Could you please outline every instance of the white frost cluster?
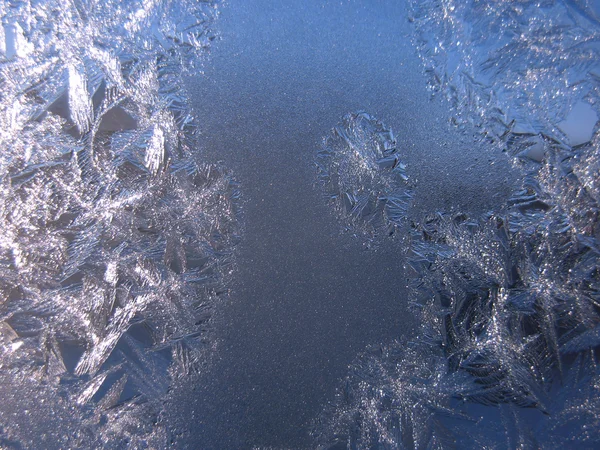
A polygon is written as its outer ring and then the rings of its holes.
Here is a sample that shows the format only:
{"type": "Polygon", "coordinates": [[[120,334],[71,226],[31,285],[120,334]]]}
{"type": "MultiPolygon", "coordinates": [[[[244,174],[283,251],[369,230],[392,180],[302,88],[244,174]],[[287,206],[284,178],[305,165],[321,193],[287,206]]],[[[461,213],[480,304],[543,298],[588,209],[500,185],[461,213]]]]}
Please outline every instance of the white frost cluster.
{"type": "Polygon", "coordinates": [[[400,155],[393,132],[381,122],[363,111],[346,115],[340,124],[333,129],[330,136],[325,139],[316,159],[320,181],[335,210],[348,230],[371,239],[376,234],[392,234],[402,224],[411,197],[407,182],[404,165],[400,160],[400,155]]]}
{"type": "Polygon", "coordinates": [[[326,415],[325,432],[319,430],[324,448],[595,448],[599,446],[600,408],[598,397],[600,329],[600,136],[598,132],[600,55],[597,44],[600,31],[598,6],[585,0],[509,1],[414,0],[410,2],[417,43],[434,89],[450,99],[459,130],[466,122],[480,131],[482,140],[505,151],[524,175],[509,201],[482,217],[434,212],[413,225],[411,266],[414,270],[410,301],[422,326],[409,343],[387,345],[378,355],[363,355],[352,368],[333,411],[326,415]]]}
{"type": "Polygon", "coordinates": [[[163,0],[118,2],[87,0],[72,2],[31,0],[0,3],[3,28],[0,34],[0,228],[0,378],[0,446],[31,448],[159,448],[167,446],[169,435],[160,424],[161,401],[173,381],[194,371],[210,338],[209,317],[216,300],[224,290],[233,266],[233,246],[237,238],[237,187],[226,170],[198,161],[194,138],[195,129],[180,76],[202,57],[214,36],[209,29],[218,13],[213,3],[163,0]]]}

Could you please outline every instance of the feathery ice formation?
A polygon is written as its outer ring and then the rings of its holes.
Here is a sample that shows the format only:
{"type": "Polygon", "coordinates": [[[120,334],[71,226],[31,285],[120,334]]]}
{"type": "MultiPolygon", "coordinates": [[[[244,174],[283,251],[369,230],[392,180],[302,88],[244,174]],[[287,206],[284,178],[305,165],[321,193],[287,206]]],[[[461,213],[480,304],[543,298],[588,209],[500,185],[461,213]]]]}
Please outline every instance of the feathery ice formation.
{"type": "Polygon", "coordinates": [[[440,92],[452,102],[456,127],[477,127],[484,143],[500,147],[523,173],[522,185],[515,186],[513,198],[481,218],[440,212],[412,221],[412,266],[414,273],[409,301],[420,321],[420,333],[409,342],[395,342],[360,357],[346,379],[335,406],[325,413],[315,431],[323,448],[478,448],[499,446],[510,448],[598,447],[600,420],[598,349],[600,345],[600,227],[598,223],[600,192],[600,135],[597,131],[600,60],[595,42],[600,31],[598,10],[589,2],[485,2],[434,0],[411,3],[418,44],[434,92],[440,92]]]}
{"type": "Polygon", "coordinates": [[[0,30],[0,115],[2,119],[0,169],[0,338],[0,423],[0,444],[30,448],[123,448],[162,448],[168,444],[169,431],[160,425],[161,402],[172,381],[197,370],[210,339],[208,320],[220,293],[225,291],[233,263],[232,248],[237,238],[237,187],[227,170],[197,160],[194,122],[182,86],[182,73],[201,61],[215,36],[211,28],[217,16],[216,4],[206,1],[135,0],[127,2],[5,2],[0,5],[3,26],[0,30]]]}
{"type": "Polygon", "coordinates": [[[392,131],[381,122],[364,112],[347,114],[340,124],[333,129],[330,136],[325,138],[322,146],[317,153],[316,161],[318,169],[318,177],[333,208],[343,222],[346,230],[372,241],[376,235],[392,235],[402,223],[411,197],[405,172],[405,165],[401,162],[396,140],[392,131]]]}

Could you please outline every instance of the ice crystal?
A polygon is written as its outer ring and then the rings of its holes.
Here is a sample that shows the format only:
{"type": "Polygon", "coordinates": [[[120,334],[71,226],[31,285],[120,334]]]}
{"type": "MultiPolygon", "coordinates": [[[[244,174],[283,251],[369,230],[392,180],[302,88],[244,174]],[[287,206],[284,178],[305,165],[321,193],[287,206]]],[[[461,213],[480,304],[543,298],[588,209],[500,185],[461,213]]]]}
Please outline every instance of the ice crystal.
{"type": "Polygon", "coordinates": [[[133,1],[120,4],[93,1],[59,2],[12,2],[0,4],[4,28],[4,44],[0,69],[1,91],[0,114],[2,118],[0,172],[0,221],[4,232],[0,240],[0,358],[2,397],[0,443],[28,448],[105,447],[159,448],[167,445],[168,433],[159,423],[161,401],[172,380],[192,372],[209,336],[208,320],[215,300],[224,290],[233,266],[232,247],[237,238],[237,185],[226,170],[195,158],[195,127],[181,79],[182,73],[201,58],[213,37],[209,27],[217,15],[213,2],[133,1]]]}
{"type": "MultiPolygon", "coordinates": [[[[458,2],[451,0],[411,2],[418,47],[435,91],[443,92],[452,103],[458,128],[467,122],[479,128],[487,143],[501,147],[523,173],[523,182],[515,188],[511,200],[482,217],[441,212],[413,220],[411,266],[414,270],[409,301],[421,323],[420,331],[411,341],[412,356],[393,359],[388,353],[360,358],[352,370],[358,374],[352,391],[359,400],[340,401],[337,412],[328,414],[326,448],[454,448],[553,448],[557,445],[591,447],[597,444],[598,421],[596,356],[599,344],[600,304],[600,231],[598,227],[599,189],[599,162],[597,55],[598,12],[590,2],[458,2]],[[407,436],[400,420],[391,428],[387,419],[419,410],[438,391],[428,386],[429,380],[416,375],[402,393],[421,392],[423,397],[404,402],[383,401],[387,387],[421,372],[407,361],[421,361],[424,368],[438,354],[437,378],[446,388],[443,397],[453,412],[474,420],[462,422],[459,433],[445,417],[436,422],[445,424],[448,439],[425,444],[407,436]],[[394,362],[384,371],[373,369],[394,362]]],[[[420,430],[432,429],[422,420],[420,430]]]]}
{"type": "Polygon", "coordinates": [[[372,238],[375,234],[393,234],[403,221],[410,198],[405,171],[405,166],[401,161],[396,139],[392,131],[381,122],[363,111],[346,115],[341,122],[324,141],[317,155],[317,165],[319,172],[319,178],[333,207],[349,231],[372,238]]]}
{"type": "Polygon", "coordinates": [[[434,348],[411,342],[396,342],[361,356],[345,379],[332,408],[324,416],[324,422],[316,426],[315,431],[321,448],[446,448],[455,444],[457,439],[453,431],[444,423],[446,418],[452,418],[462,423],[471,419],[453,408],[452,400],[460,397],[462,391],[467,389],[468,381],[459,375],[447,376],[447,364],[441,353],[434,348]]]}
{"type": "Polygon", "coordinates": [[[411,19],[415,24],[417,34],[416,41],[434,89],[439,89],[453,102],[456,123],[470,122],[478,127],[484,135],[496,140],[508,131],[542,133],[570,145],[582,143],[591,137],[597,116],[596,104],[599,54],[595,44],[599,32],[597,14],[590,2],[546,1],[504,1],[488,2],[443,0],[411,1],[411,19]]]}

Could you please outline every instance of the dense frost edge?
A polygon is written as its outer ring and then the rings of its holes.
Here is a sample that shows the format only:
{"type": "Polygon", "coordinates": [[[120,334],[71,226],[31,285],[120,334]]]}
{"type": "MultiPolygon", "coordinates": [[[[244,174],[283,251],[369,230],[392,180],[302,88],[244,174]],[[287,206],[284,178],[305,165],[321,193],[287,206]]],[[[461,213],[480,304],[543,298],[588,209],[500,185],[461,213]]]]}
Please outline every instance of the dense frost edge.
{"type": "Polygon", "coordinates": [[[420,333],[409,341],[393,342],[359,357],[339,392],[337,401],[316,424],[315,433],[322,448],[592,448],[600,445],[600,369],[597,362],[600,343],[600,227],[598,221],[600,193],[600,135],[597,131],[600,61],[597,39],[600,32],[599,10],[589,1],[427,1],[411,1],[411,20],[415,25],[417,47],[430,77],[432,92],[444,94],[454,107],[453,121],[459,129],[479,130],[481,140],[504,151],[524,174],[510,201],[482,217],[435,212],[412,224],[412,256],[410,261],[414,274],[409,301],[421,323],[420,333]]]}
{"type": "Polygon", "coordinates": [[[0,447],[32,448],[165,448],[173,431],[161,426],[161,403],[172,382],[197,370],[210,339],[208,319],[219,295],[225,290],[233,264],[232,247],[238,238],[236,185],[227,170],[198,161],[194,125],[181,76],[203,58],[214,37],[211,28],[218,12],[214,1],[163,0],[122,2],[82,0],[72,2],[31,0],[0,3],[0,116],[2,121],[0,167],[0,337],[0,447]]]}

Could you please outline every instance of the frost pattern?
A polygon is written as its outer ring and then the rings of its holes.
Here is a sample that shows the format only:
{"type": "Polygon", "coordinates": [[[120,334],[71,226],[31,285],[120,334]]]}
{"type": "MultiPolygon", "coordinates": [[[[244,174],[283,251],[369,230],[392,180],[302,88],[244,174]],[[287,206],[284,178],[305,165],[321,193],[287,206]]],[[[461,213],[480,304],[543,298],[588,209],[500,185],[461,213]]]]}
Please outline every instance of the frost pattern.
{"type": "Polygon", "coordinates": [[[467,380],[459,376],[443,377],[447,364],[442,354],[434,348],[429,349],[418,344],[406,342],[395,342],[360,358],[344,381],[344,385],[338,394],[334,408],[324,414],[324,426],[320,424],[314,430],[321,448],[379,448],[386,449],[409,448],[445,448],[445,444],[453,444],[457,441],[454,433],[444,423],[444,418],[449,417],[461,423],[470,419],[452,407],[453,396],[467,388],[467,380]]]}
{"type": "Polygon", "coordinates": [[[210,337],[209,316],[233,269],[233,247],[238,237],[237,208],[238,187],[226,170],[197,160],[194,120],[189,110],[181,76],[202,58],[214,36],[209,28],[218,14],[214,2],[156,1],[100,2],[84,0],[66,3],[53,1],[20,1],[0,3],[3,28],[0,65],[0,114],[2,118],[0,170],[0,336],[0,423],[0,445],[21,448],[165,448],[171,433],[160,425],[161,401],[173,381],[196,370],[210,337]]]}
{"type": "Polygon", "coordinates": [[[343,221],[347,230],[370,239],[379,234],[393,234],[403,221],[410,198],[405,171],[405,165],[401,163],[396,140],[392,131],[381,122],[363,111],[346,115],[341,122],[324,141],[317,155],[318,176],[334,209],[343,221]]]}
{"type": "Polygon", "coordinates": [[[504,216],[494,215],[474,220],[462,215],[449,217],[440,213],[427,218],[413,230],[413,256],[410,262],[417,275],[412,286],[411,305],[421,324],[419,331],[409,342],[395,343],[358,359],[344,383],[334,407],[326,412],[316,432],[321,448],[554,448],[559,441],[563,446],[597,447],[600,412],[597,400],[598,376],[597,360],[600,282],[597,247],[590,248],[591,239],[570,234],[557,209],[521,210],[516,197],[504,216]],[[533,420],[528,410],[539,411],[533,420]]]}
{"type": "Polygon", "coordinates": [[[592,448],[599,447],[598,350],[600,343],[600,237],[599,216],[600,136],[597,132],[599,12],[592,2],[468,1],[434,0],[411,3],[418,44],[434,90],[444,93],[452,101],[459,130],[466,123],[477,126],[488,144],[500,146],[523,172],[523,180],[508,202],[482,218],[436,212],[412,224],[412,267],[415,273],[409,301],[422,325],[410,343],[394,343],[376,355],[362,356],[352,368],[334,408],[326,414],[318,433],[323,448],[592,448]],[[413,415],[432,403],[432,397],[448,406],[449,413],[441,416],[431,409],[416,420],[413,415]],[[420,435],[412,431],[417,422],[420,435]]]}
{"type": "Polygon", "coordinates": [[[591,105],[595,119],[589,126],[589,137],[598,115],[598,84],[600,72],[600,50],[597,45],[600,30],[598,19],[600,12],[593,2],[584,0],[572,1],[553,0],[537,1],[524,0],[516,2],[508,0],[485,2],[470,0],[411,0],[411,17],[417,31],[416,41],[434,90],[439,90],[450,99],[455,110],[454,120],[459,124],[469,122],[479,128],[482,134],[494,140],[508,133],[540,133],[566,144],[571,144],[563,123],[581,100],[591,105]]]}

